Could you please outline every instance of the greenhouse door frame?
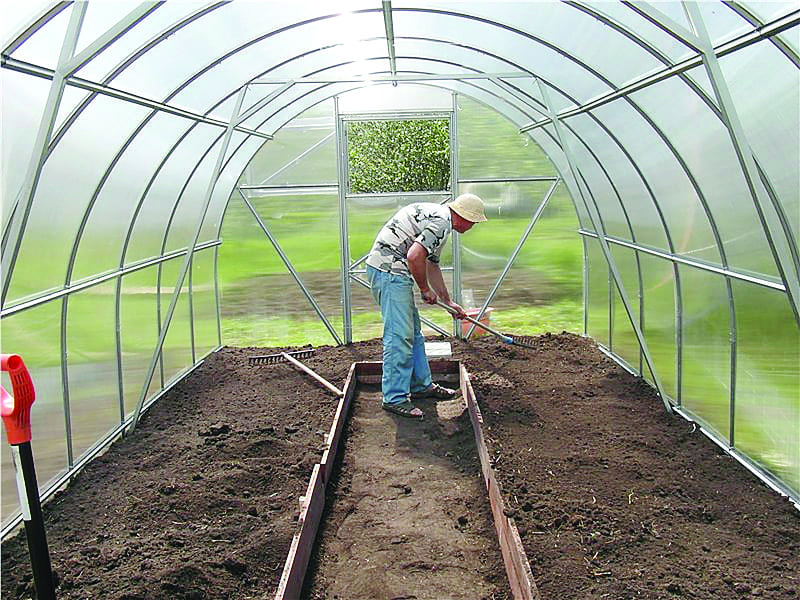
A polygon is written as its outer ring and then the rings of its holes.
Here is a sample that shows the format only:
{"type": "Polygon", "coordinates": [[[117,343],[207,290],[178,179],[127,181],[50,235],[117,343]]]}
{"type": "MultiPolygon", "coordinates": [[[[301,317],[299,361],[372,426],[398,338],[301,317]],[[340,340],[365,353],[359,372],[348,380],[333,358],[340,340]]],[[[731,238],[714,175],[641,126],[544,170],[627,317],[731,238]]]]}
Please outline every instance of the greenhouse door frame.
{"type": "MultiPolygon", "coordinates": [[[[351,261],[348,225],[348,204],[351,199],[375,199],[392,197],[411,198],[418,197],[428,199],[433,196],[441,196],[441,204],[453,199],[458,182],[456,101],[457,95],[452,93],[452,106],[448,109],[418,109],[344,113],[340,112],[338,95],[334,101],[339,210],[340,269],[343,319],[343,336],[345,345],[353,342],[351,280],[370,290],[370,285],[363,277],[366,272],[362,265],[367,259],[367,254],[351,261]],[[449,128],[450,162],[450,190],[444,190],[409,192],[351,193],[349,183],[347,128],[348,122],[413,120],[447,120],[449,128]]],[[[453,267],[443,267],[443,271],[452,273],[452,295],[458,303],[461,299],[460,234],[453,231],[453,267]]],[[[426,325],[444,336],[458,335],[455,323],[451,333],[421,315],[420,320],[426,325]]]]}

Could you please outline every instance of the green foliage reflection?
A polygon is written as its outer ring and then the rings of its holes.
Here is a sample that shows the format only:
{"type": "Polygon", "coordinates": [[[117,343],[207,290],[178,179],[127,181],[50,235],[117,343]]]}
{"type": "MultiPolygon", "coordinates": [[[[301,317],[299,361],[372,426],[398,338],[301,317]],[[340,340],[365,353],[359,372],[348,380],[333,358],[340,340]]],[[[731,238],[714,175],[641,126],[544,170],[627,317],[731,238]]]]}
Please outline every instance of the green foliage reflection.
{"type": "Polygon", "coordinates": [[[350,192],[355,193],[434,191],[450,189],[449,121],[412,119],[391,121],[361,121],[349,123],[347,130],[350,192]]]}

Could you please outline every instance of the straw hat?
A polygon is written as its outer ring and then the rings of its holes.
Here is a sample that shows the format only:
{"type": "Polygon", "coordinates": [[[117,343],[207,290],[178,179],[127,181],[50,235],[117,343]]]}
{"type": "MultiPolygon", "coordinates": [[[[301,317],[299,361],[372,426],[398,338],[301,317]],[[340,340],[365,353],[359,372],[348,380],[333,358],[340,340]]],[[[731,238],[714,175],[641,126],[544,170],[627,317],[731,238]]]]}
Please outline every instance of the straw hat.
{"type": "Polygon", "coordinates": [[[484,213],[484,203],[476,194],[466,193],[459,196],[451,202],[446,205],[463,218],[473,223],[486,221],[487,219],[484,213]]]}

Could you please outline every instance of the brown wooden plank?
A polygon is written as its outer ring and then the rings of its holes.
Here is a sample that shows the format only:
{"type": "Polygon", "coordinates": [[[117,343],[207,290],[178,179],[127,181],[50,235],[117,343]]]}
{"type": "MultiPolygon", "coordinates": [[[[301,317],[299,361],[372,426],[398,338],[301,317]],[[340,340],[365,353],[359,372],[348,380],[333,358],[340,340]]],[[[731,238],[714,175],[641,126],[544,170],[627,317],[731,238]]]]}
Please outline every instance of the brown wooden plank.
{"type": "Polygon", "coordinates": [[[299,530],[293,538],[276,595],[274,600],[297,600],[300,596],[307,566],[325,503],[325,485],[322,479],[320,465],[316,464],[312,473],[302,504],[299,520],[299,530]]]}
{"type": "Polygon", "coordinates": [[[343,390],[344,393],[339,402],[337,408],[331,427],[330,431],[326,438],[326,448],[320,461],[323,481],[327,485],[338,450],[339,443],[349,409],[351,401],[354,395],[357,383],[357,377],[356,375],[358,363],[353,363],[348,374],[343,390]]]}
{"type": "Polygon", "coordinates": [[[541,600],[532,575],[532,572],[514,521],[505,515],[504,502],[491,465],[482,430],[483,420],[466,369],[461,366],[462,389],[469,410],[482,470],[486,485],[496,530],[506,570],[515,600],[541,600]]]}

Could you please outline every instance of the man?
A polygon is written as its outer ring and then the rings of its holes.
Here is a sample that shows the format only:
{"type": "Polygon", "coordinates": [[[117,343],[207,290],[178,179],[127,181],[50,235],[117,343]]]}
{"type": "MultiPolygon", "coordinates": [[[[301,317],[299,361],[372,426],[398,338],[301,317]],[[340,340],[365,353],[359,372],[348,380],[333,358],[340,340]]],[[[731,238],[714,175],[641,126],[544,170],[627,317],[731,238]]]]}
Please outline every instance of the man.
{"type": "Polygon", "coordinates": [[[382,406],[386,410],[404,417],[423,419],[424,413],[411,400],[428,398],[449,399],[456,396],[458,392],[433,383],[425,351],[418,310],[415,305],[413,290],[415,281],[425,302],[434,305],[439,299],[451,308],[458,319],[465,316],[464,309],[450,298],[438,261],[451,229],[463,234],[476,223],[486,220],[483,201],[475,194],[463,194],[445,205],[430,203],[415,203],[400,209],[380,230],[366,261],[368,277],[373,297],[380,306],[384,325],[383,344],[382,406]]]}

